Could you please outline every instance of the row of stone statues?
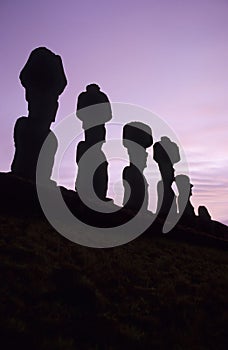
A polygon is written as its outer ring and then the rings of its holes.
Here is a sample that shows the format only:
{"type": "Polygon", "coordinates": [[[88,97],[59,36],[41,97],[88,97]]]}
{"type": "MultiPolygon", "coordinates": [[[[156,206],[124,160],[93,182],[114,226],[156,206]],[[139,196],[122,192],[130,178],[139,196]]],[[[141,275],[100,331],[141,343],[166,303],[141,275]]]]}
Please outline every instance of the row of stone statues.
{"type": "MultiPolygon", "coordinates": [[[[50,179],[55,155],[58,145],[56,137],[50,129],[50,124],[54,122],[58,106],[58,99],[66,86],[67,82],[60,56],[56,55],[46,48],[42,47],[33,50],[20,74],[20,80],[24,88],[29,112],[28,117],[22,117],[17,120],[14,130],[15,153],[11,168],[12,172],[21,177],[35,181],[37,163],[40,151],[47,136],[51,136],[51,140],[45,168],[44,170],[46,178],[50,179]]],[[[106,135],[105,123],[111,120],[112,116],[111,105],[108,98],[95,83],[86,87],[86,91],[81,93],[78,98],[76,115],[81,120],[84,131],[84,140],[79,143],[77,148],[76,161],[78,165],[78,171],[75,187],[80,196],[89,197],[95,200],[110,201],[107,197],[108,179],[108,163],[102,148],[106,135]]],[[[174,176],[174,166],[180,159],[178,146],[165,136],[159,141],[154,144],[154,159],[157,163],[161,174],[161,180],[158,184],[158,199],[157,210],[162,215],[167,215],[170,211],[191,217],[195,215],[190,199],[192,186],[187,175],[174,176]],[[178,204],[172,186],[175,180],[179,191],[178,204]]],[[[123,206],[127,208],[137,210],[142,207],[147,211],[148,203],[148,185],[143,172],[146,166],[147,156],[146,149],[153,145],[153,140],[151,128],[143,123],[137,121],[126,124],[123,128],[123,144],[127,149],[129,155],[130,165],[123,170],[124,196],[123,206]]]]}

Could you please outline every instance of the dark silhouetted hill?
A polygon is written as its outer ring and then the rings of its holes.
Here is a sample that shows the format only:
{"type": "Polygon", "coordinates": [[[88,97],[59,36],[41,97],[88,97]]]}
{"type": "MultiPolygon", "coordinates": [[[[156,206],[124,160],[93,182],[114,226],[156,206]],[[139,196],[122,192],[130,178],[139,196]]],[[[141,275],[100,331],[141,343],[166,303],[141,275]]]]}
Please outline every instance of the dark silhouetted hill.
{"type": "MultiPolygon", "coordinates": [[[[1,205],[0,226],[0,251],[1,257],[0,274],[1,278],[0,289],[1,300],[0,313],[1,349],[53,349],[57,350],[90,349],[146,349],[225,350],[227,342],[227,313],[228,261],[226,240],[213,237],[209,233],[190,228],[180,224],[171,234],[161,235],[159,221],[152,232],[148,232],[130,243],[119,247],[106,249],[93,249],[80,246],[65,239],[53,229],[39,211],[33,184],[8,174],[0,174],[1,205]]],[[[68,202],[73,195],[71,191],[68,195],[68,202]]]]}

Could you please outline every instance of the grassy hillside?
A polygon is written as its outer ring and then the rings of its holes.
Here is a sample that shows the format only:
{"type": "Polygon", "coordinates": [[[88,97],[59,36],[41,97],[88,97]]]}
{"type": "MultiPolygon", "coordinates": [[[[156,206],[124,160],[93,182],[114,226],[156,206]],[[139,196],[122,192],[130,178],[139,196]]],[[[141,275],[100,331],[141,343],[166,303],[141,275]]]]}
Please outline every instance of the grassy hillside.
{"type": "Polygon", "coordinates": [[[2,216],[0,222],[1,282],[0,286],[1,304],[0,315],[1,321],[0,328],[2,349],[54,349],[58,350],[87,349],[150,349],[201,350],[212,349],[222,350],[226,348],[227,313],[228,261],[227,252],[223,249],[193,245],[179,241],[171,240],[165,235],[159,237],[143,236],[126,245],[110,249],[93,249],[82,247],[68,241],[57,233],[42,219],[24,219],[2,216]]]}

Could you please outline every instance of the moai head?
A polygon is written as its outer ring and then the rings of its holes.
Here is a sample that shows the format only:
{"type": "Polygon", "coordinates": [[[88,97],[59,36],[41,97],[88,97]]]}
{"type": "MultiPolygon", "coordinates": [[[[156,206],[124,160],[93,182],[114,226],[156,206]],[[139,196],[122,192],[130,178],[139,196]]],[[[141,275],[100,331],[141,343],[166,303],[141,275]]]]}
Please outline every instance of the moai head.
{"type": "Polygon", "coordinates": [[[54,122],[58,106],[58,98],[66,86],[67,82],[62,63],[61,57],[44,47],[39,47],[32,51],[25,65],[20,74],[20,81],[26,91],[26,100],[28,101],[29,117],[43,125],[47,126],[54,122]]]}
{"type": "Polygon", "coordinates": [[[165,186],[166,185],[171,186],[171,185],[174,180],[174,170],[173,165],[178,162],[180,161],[180,156],[178,146],[167,137],[163,136],[160,141],[155,143],[154,146],[154,159],[158,164],[161,174],[162,179],[165,186]]]}
{"type": "Polygon", "coordinates": [[[123,129],[123,145],[127,148],[130,160],[131,163],[137,165],[142,171],[146,167],[146,163],[148,154],[147,155],[146,149],[152,145],[153,143],[152,133],[151,128],[147,125],[143,123],[139,122],[132,122],[125,125],[123,129]]]}
{"type": "Polygon", "coordinates": [[[103,125],[107,122],[112,119],[112,112],[110,103],[108,98],[106,94],[100,91],[100,87],[96,84],[91,84],[86,87],[86,91],[81,93],[78,97],[76,114],[78,118],[82,121],[83,125],[82,126],[85,131],[96,126],[103,125]]]}

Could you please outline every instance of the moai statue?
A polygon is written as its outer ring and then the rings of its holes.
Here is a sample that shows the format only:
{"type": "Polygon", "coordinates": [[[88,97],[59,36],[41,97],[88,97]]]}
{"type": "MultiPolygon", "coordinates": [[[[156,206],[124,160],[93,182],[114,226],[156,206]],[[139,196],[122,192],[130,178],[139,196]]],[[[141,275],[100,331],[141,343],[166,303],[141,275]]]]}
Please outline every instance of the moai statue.
{"type": "Polygon", "coordinates": [[[51,51],[44,47],[39,47],[32,51],[25,65],[20,74],[20,80],[22,85],[25,89],[25,94],[28,105],[28,117],[21,117],[16,122],[14,130],[15,155],[11,167],[12,173],[25,178],[35,181],[36,177],[36,167],[40,151],[47,136],[51,133],[49,147],[46,164],[44,171],[44,176],[50,179],[56,151],[57,147],[57,140],[53,132],[50,131],[50,124],[54,122],[58,107],[58,100],[59,96],[63,91],[67,82],[60,56],[56,55],[51,51]]]}
{"type": "Polygon", "coordinates": [[[123,129],[123,144],[127,149],[129,155],[130,165],[124,168],[123,173],[124,197],[123,204],[125,208],[138,211],[141,207],[143,211],[147,211],[148,207],[148,184],[143,173],[146,166],[148,154],[145,149],[149,148],[153,143],[152,132],[149,126],[140,122],[132,122],[125,125],[123,129]]]}
{"type": "Polygon", "coordinates": [[[105,123],[112,119],[112,114],[111,105],[107,96],[107,95],[100,91],[100,87],[95,84],[91,84],[86,87],[86,91],[81,93],[78,98],[76,115],[82,122],[82,126],[84,130],[85,139],[78,144],[77,150],[76,161],[78,165],[78,172],[76,180],[75,188],[79,194],[80,197],[84,196],[86,198],[96,200],[97,198],[103,201],[111,200],[106,197],[108,185],[108,163],[102,148],[105,141],[106,134],[105,123]]]}
{"type": "Polygon", "coordinates": [[[196,217],[193,206],[191,203],[190,198],[192,195],[192,188],[193,186],[190,182],[190,180],[188,176],[184,175],[180,174],[182,175],[177,175],[175,178],[175,182],[177,186],[178,192],[177,205],[178,203],[178,213],[180,217],[182,220],[186,220],[191,219],[196,217]]]}
{"type": "Polygon", "coordinates": [[[174,192],[172,188],[172,184],[174,180],[174,164],[180,161],[180,158],[178,146],[167,137],[163,136],[160,141],[154,144],[154,159],[157,163],[161,174],[161,181],[159,181],[157,186],[158,196],[157,211],[160,215],[165,216],[172,212],[175,216],[177,214],[176,201],[176,197],[174,192]]]}

